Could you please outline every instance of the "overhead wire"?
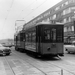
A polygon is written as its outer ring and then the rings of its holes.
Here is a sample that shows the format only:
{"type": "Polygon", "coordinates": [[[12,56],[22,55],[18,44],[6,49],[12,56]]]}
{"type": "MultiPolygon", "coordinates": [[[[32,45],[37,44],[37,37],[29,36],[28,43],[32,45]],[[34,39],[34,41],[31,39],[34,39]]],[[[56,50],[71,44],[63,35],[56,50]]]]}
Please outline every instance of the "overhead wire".
{"type": "Polygon", "coordinates": [[[35,3],[35,1],[33,1],[33,2],[23,9],[20,13],[17,19],[18,19],[23,12],[24,10],[25,8],[25,10],[28,9],[31,5],[35,3]]]}
{"type": "Polygon", "coordinates": [[[27,17],[31,14],[41,6],[48,0],[46,0],[38,6],[32,11],[25,16],[25,19],[27,17]]]}
{"type": "Polygon", "coordinates": [[[12,0],[9,10],[7,10],[8,12],[7,16],[5,17],[4,26],[5,24],[5,23],[8,17],[12,7],[14,2],[14,0],[12,0]]]}

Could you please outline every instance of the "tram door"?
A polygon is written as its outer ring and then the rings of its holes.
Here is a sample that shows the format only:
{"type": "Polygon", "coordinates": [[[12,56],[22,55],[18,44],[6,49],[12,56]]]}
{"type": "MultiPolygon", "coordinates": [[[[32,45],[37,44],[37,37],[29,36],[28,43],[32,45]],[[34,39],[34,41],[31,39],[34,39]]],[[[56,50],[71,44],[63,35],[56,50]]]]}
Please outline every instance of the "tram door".
{"type": "Polygon", "coordinates": [[[56,38],[57,34],[56,33],[57,29],[53,27],[50,29],[51,33],[51,39],[50,40],[51,44],[50,42],[51,48],[50,46],[51,50],[51,53],[56,54],[57,52],[57,47],[56,38]]]}
{"type": "Polygon", "coordinates": [[[42,26],[38,26],[37,28],[38,32],[37,30],[38,33],[37,34],[38,39],[37,42],[38,40],[37,46],[38,48],[37,49],[40,54],[42,54],[42,42],[41,44],[42,36],[42,26]]]}

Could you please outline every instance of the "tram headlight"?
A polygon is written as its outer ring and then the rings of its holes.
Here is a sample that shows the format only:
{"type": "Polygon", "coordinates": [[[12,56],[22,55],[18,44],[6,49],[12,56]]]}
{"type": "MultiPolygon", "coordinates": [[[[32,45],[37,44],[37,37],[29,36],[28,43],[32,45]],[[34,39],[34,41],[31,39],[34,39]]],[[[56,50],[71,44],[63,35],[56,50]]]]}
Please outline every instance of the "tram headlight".
{"type": "Polygon", "coordinates": [[[50,51],[50,47],[48,47],[47,50],[50,51]]]}

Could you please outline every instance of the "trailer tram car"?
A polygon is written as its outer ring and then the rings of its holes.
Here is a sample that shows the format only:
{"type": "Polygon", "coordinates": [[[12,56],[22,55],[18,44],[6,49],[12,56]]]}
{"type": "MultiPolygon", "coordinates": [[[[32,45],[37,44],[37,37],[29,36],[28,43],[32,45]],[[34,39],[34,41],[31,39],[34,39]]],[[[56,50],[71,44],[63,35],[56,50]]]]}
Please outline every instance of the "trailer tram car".
{"type": "Polygon", "coordinates": [[[35,54],[35,55],[46,56],[44,55],[55,56],[64,56],[64,52],[63,48],[64,40],[63,38],[64,34],[63,29],[64,25],[62,24],[57,24],[43,23],[39,23],[34,26],[28,27],[26,25],[24,29],[25,33],[25,51],[27,52],[31,52],[35,54]]]}
{"type": "Polygon", "coordinates": [[[23,30],[19,31],[18,34],[14,37],[15,43],[15,50],[22,52],[26,51],[24,49],[26,48],[24,47],[25,41],[25,35],[23,30]]]}
{"type": "Polygon", "coordinates": [[[19,47],[18,43],[20,42],[18,42],[19,34],[20,33],[14,35],[14,40],[15,50],[18,51],[18,47],[19,47]]]}

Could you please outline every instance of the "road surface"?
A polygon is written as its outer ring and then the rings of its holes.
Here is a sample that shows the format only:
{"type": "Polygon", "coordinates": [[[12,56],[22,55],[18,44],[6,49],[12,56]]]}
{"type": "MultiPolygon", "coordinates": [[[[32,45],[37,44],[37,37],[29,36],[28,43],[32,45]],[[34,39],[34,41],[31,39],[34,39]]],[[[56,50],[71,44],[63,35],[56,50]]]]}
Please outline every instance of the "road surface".
{"type": "Polygon", "coordinates": [[[64,57],[56,58],[58,57],[52,58],[48,57],[40,58],[36,58],[32,55],[27,55],[29,54],[19,52],[14,50],[14,48],[12,48],[12,53],[8,56],[0,56],[0,75],[75,75],[75,54],[69,54],[66,52],[64,52],[64,57]]]}

